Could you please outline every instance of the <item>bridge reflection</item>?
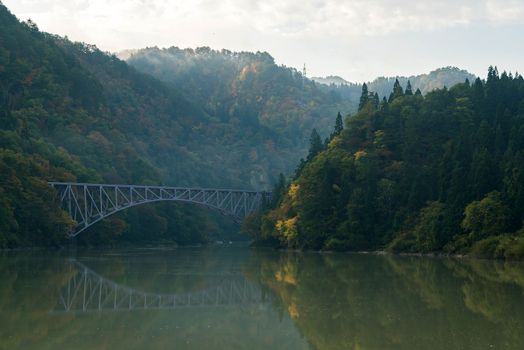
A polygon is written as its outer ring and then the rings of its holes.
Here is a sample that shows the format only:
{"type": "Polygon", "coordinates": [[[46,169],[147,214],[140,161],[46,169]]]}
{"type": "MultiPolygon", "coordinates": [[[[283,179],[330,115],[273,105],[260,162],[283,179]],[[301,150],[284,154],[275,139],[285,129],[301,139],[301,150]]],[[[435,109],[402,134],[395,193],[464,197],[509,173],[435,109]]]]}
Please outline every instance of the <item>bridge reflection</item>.
{"type": "Polygon", "coordinates": [[[116,311],[149,310],[169,310],[193,307],[215,307],[247,305],[258,305],[269,304],[271,300],[270,295],[262,290],[260,286],[249,281],[240,274],[225,274],[213,285],[199,291],[171,294],[162,294],[145,292],[119,284],[100,275],[83,264],[76,260],[71,260],[71,268],[75,270],[67,285],[61,289],[60,299],[54,312],[78,312],[82,313],[89,312],[116,311]]]}

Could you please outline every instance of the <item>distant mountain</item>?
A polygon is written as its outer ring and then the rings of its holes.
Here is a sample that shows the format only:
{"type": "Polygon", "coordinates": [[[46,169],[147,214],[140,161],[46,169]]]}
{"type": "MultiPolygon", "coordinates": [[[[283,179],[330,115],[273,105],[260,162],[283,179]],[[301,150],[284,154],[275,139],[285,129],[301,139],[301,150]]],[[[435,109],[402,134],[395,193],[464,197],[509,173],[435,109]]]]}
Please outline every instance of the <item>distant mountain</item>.
{"type": "Polygon", "coordinates": [[[392,90],[395,79],[398,79],[400,84],[404,87],[407,85],[408,80],[409,80],[414,90],[420,89],[423,95],[433,90],[445,87],[449,88],[459,83],[463,83],[467,79],[472,83],[477,77],[465,70],[460,69],[456,67],[443,67],[430,72],[431,73],[407,77],[400,76],[394,77],[380,77],[368,83],[368,88],[372,91],[377,92],[381,96],[389,96],[392,90]]]}
{"type": "Polygon", "coordinates": [[[351,83],[339,76],[335,76],[329,75],[331,76],[321,77],[313,77],[310,79],[320,84],[331,85],[348,85],[351,83]]]}
{"type": "MultiPolygon", "coordinates": [[[[366,82],[369,91],[377,92],[380,98],[384,97],[388,98],[393,89],[394,82],[397,78],[400,84],[405,88],[409,80],[414,91],[418,88],[424,94],[436,89],[447,87],[449,88],[459,83],[463,83],[467,79],[472,83],[476,78],[473,74],[455,67],[443,67],[430,72],[431,73],[412,76],[380,77],[370,82],[366,82]]],[[[344,79],[331,79],[336,77],[327,77],[325,78],[313,78],[319,85],[322,90],[328,93],[336,93],[349,105],[352,112],[355,112],[358,105],[362,88],[362,83],[343,83],[344,79]]]]}

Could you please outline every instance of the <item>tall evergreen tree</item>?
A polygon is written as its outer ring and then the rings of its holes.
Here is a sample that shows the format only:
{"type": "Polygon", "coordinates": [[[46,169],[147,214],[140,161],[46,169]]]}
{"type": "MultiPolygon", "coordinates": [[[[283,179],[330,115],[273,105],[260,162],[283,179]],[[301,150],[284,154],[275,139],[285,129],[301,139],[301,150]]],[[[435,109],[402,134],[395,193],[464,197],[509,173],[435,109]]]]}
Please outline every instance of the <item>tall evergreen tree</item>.
{"type": "Polygon", "coordinates": [[[497,67],[490,66],[488,69],[487,83],[493,80],[498,80],[499,76],[498,69],[497,67]]]}
{"type": "Polygon", "coordinates": [[[313,159],[316,155],[322,151],[324,147],[323,144],[322,140],[316,129],[313,129],[310,138],[310,145],[309,152],[307,157],[307,161],[309,161],[313,159]]]}
{"type": "Polygon", "coordinates": [[[336,118],[334,130],[330,137],[330,140],[337,136],[342,132],[343,128],[343,121],[342,116],[340,112],[339,111],[336,118]]]}
{"type": "Polygon", "coordinates": [[[413,95],[412,87],[410,81],[408,80],[405,92],[405,95],[409,95],[409,96],[413,95]]]}
{"type": "Polygon", "coordinates": [[[360,99],[359,106],[358,110],[360,111],[367,103],[369,99],[369,95],[368,88],[366,83],[365,82],[362,86],[362,91],[360,99]]]}
{"type": "Polygon", "coordinates": [[[395,79],[395,83],[394,84],[392,93],[391,93],[389,98],[389,102],[392,102],[395,98],[403,96],[404,94],[403,90],[398,80],[399,79],[395,79]]]}

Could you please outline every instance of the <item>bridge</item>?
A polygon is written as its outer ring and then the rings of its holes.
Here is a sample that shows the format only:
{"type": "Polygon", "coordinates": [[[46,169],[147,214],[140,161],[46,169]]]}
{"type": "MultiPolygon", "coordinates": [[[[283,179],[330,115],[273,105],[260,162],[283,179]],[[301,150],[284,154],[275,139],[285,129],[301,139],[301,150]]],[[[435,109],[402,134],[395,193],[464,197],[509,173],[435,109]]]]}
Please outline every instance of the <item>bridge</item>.
{"type": "Polygon", "coordinates": [[[223,214],[232,217],[234,221],[240,222],[246,217],[260,210],[271,197],[271,192],[227,189],[179,187],[128,185],[79,183],[68,182],[49,182],[49,185],[57,190],[61,206],[77,224],[69,236],[74,237],[89,227],[101,220],[122,210],[142,204],[164,201],[173,201],[191,203],[217,210],[223,214]]]}
{"type": "Polygon", "coordinates": [[[162,294],[142,291],[119,284],[98,274],[81,263],[73,259],[71,263],[71,277],[68,283],[61,289],[59,301],[53,312],[58,313],[78,313],[130,311],[135,310],[171,310],[185,308],[218,307],[230,306],[263,305],[270,304],[271,300],[270,295],[266,293],[257,285],[249,281],[241,275],[222,276],[220,280],[206,288],[190,292],[171,294],[162,294]]]}

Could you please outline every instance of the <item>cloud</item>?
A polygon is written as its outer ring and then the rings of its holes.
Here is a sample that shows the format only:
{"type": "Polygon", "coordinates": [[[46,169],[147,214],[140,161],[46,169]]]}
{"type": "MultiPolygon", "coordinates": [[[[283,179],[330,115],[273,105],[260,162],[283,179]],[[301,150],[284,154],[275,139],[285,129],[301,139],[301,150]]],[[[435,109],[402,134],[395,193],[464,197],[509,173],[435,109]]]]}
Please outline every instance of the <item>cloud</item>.
{"type": "Polygon", "coordinates": [[[506,23],[510,22],[512,23],[516,22],[518,23],[522,23],[524,16],[524,2],[521,0],[487,0],[485,9],[489,19],[494,22],[506,23]]]}
{"type": "Polygon", "coordinates": [[[310,1],[266,0],[262,2],[255,1],[249,2],[238,0],[222,2],[224,13],[232,13],[232,9],[242,13],[244,18],[252,21],[257,29],[264,32],[271,31],[284,35],[307,34],[321,33],[331,35],[386,35],[397,32],[430,31],[459,26],[465,26],[477,22],[487,22],[500,23],[517,22],[522,23],[524,19],[524,3],[520,0],[489,0],[485,1],[473,0],[407,1],[403,2],[387,0],[322,0],[310,1]]]}
{"type": "Polygon", "coordinates": [[[469,23],[472,19],[472,13],[469,6],[461,6],[457,9],[453,4],[453,11],[449,11],[451,1],[418,5],[400,5],[396,2],[385,0],[360,0],[346,1],[342,0],[322,1],[306,1],[302,2],[290,1],[267,0],[256,12],[249,13],[258,29],[262,31],[272,31],[282,35],[311,34],[319,33],[330,35],[386,35],[397,31],[430,30],[437,28],[469,23]]]}
{"type": "Polygon", "coordinates": [[[56,20],[60,18],[75,18],[81,27],[96,26],[97,19],[106,18],[109,23],[102,23],[106,28],[111,26],[126,29],[148,26],[153,28],[179,24],[184,25],[189,22],[196,26],[210,27],[208,26],[222,27],[224,23],[242,28],[247,28],[266,33],[288,36],[301,35],[368,35],[373,36],[386,35],[397,32],[432,31],[455,26],[465,26],[477,21],[487,21],[495,23],[522,22],[524,17],[524,3],[520,0],[448,0],[432,1],[426,0],[401,2],[389,0],[224,0],[198,0],[192,1],[176,0],[21,0],[5,0],[6,5],[17,9],[17,12],[38,16],[45,15],[56,20]]]}
{"type": "Polygon", "coordinates": [[[32,18],[42,30],[67,36],[71,39],[95,44],[105,50],[113,51],[150,46],[167,46],[194,47],[203,45],[234,50],[266,50],[275,56],[278,62],[300,68],[306,61],[314,74],[340,74],[350,79],[370,79],[377,75],[395,72],[406,74],[432,66],[467,63],[471,67],[472,52],[476,53],[475,59],[490,57],[477,64],[482,67],[498,63],[483,45],[487,36],[502,47],[497,53],[498,57],[505,58],[510,68],[523,70],[518,63],[523,50],[514,45],[520,38],[524,23],[524,0],[419,0],[409,1],[387,0],[3,0],[4,4],[21,19],[32,18]],[[385,48],[395,51],[394,56],[385,54],[385,48]],[[423,64],[411,60],[415,54],[423,64]]]}

